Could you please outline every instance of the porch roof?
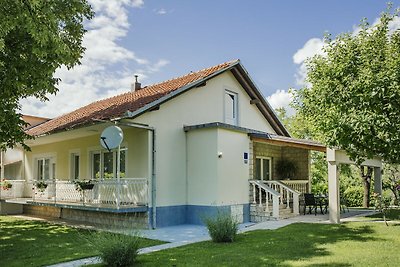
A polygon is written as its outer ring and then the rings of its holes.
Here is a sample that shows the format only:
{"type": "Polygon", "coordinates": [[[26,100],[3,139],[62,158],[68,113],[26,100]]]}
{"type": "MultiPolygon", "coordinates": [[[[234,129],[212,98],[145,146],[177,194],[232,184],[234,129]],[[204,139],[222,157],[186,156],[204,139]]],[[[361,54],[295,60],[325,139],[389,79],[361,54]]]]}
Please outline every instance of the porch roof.
{"type": "Polygon", "coordinates": [[[310,150],[318,151],[322,152],[326,152],[326,146],[322,144],[315,141],[303,139],[299,139],[282,136],[266,133],[249,133],[250,139],[257,142],[261,142],[276,145],[282,146],[295,147],[310,150]]]}

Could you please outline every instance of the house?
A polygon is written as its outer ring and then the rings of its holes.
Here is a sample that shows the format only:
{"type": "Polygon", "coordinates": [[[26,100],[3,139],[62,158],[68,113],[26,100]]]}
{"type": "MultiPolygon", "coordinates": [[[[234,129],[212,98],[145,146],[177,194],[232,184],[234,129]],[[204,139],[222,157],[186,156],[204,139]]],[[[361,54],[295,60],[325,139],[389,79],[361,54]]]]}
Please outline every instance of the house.
{"type": "Polygon", "coordinates": [[[310,190],[310,150],[326,152],[326,147],[313,141],[292,139],[239,60],[234,60],[156,84],[142,87],[139,82],[134,83],[131,91],[93,103],[30,128],[26,132],[36,138],[26,142],[31,148],[30,152],[23,151],[22,159],[23,167],[22,174],[23,186],[13,186],[12,193],[4,202],[19,206],[23,213],[107,224],[119,222],[140,224],[145,227],[159,227],[182,224],[201,224],[204,217],[211,216],[220,210],[229,212],[241,222],[258,221],[297,215],[299,211],[299,195],[310,190]],[[107,150],[100,145],[100,136],[103,130],[114,124],[122,129],[124,137],[119,149],[107,150]],[[281,161],[291,162],[296,167],[289,177],[282,177],[277,168],[281,161]],[[84,190],[79,187],[81,180],[90,180],[91,188],[84,190]],[[120,165],[119,179],[117,169],[120,165]]]}

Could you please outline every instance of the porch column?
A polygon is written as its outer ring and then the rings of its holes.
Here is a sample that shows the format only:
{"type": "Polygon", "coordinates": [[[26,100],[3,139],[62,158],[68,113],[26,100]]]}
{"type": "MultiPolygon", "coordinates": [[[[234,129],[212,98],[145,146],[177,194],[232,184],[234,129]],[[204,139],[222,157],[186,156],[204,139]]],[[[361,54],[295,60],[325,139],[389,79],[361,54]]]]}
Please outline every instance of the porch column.
{"type": "Polygon", "coordinates": [[[382,177],[381,168],[379,167],[374,167],[374,192],[377,193],[382,194],[382,177]]]}
{"type": "Polygon", "coordinates": [[[336,165],[336,162],[332,162],[328,161],[328,183],[329,205],[329,219],[331,223],[335,223],[336,224],[340,223],[340,205],[339,184],[339,172],[338,165],[336,165]]]}

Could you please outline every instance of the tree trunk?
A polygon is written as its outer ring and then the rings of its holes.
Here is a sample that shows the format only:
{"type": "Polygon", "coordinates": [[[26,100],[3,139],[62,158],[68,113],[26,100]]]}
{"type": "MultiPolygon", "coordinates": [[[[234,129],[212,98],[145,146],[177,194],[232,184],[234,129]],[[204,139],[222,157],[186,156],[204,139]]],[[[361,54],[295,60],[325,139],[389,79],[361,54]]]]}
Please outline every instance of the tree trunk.
{"type": "Polygon", "coordinates": [[[363,206],[364,208],[368,208],[369,207],[370,199],[370,195],[371,181],[373,169],[374,168],[370,167],[361,166],[361,175],[363,182],[364,191],[363,200],[363,206]]]}

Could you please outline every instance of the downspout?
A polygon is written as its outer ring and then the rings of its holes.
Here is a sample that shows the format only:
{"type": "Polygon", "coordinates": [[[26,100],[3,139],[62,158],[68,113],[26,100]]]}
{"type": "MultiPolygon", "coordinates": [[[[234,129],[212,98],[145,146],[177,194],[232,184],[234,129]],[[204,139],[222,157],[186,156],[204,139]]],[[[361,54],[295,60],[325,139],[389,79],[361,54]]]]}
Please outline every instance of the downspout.
{"type": "Polygon", "coordinates": [[[155,151],[156,153],[155,146],[156,142],[155,141],[156,136],[155,131],[154,129],[151,130],[152,138],[152,149],[151,147],[152,155],[152,160],[151,173],[152,171],[151,177],[152,175],[151,184],[151,195],[152,215],[152,228],[155,229],[157,224],[156,213],[157,213],[156,208],[156,173],[155,168],[156,164],[155,151]]]}

